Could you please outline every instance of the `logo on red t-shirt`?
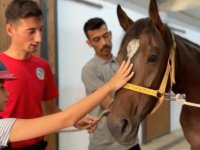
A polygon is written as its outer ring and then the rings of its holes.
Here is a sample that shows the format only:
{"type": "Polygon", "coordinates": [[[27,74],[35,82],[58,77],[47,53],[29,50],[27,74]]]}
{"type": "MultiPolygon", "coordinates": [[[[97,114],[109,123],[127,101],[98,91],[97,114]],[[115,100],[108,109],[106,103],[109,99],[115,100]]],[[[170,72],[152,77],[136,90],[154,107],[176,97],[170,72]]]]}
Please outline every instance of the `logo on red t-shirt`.
{"type": "Polygon", "coordinates": [[[45,74],[44,69],[43,69],[39,67],[36,69],[36,76],[39,78],[37,79],[44,80],[44,78],[45,74]]]}

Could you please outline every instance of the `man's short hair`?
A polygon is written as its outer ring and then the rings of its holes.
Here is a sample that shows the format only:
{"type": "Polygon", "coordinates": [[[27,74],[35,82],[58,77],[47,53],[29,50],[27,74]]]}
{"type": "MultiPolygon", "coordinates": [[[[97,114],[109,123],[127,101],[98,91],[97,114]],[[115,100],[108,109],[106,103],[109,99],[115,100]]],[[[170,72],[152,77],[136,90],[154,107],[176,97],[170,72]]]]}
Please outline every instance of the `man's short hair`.
{"type": "Polygon", "coordinates": [[[106,25],[107,26],[105,21],[101,18],[95,17],[96,18],[92,18],[87,21],[84,26],[84,32],[87,37],[88,37],[88,33],[87,35],[88,30],[92,30],[99,29],[102,25],[106,25]]]}
{"type": "Polygon", "coordinates": [[[19,21],[17,20],[30,17],[38,17],[42,16],[42,12],[38,4],[35,2],[31,0],[13,0],[8,6],[5,13],[6,21],[7,23],[19,21]]]}

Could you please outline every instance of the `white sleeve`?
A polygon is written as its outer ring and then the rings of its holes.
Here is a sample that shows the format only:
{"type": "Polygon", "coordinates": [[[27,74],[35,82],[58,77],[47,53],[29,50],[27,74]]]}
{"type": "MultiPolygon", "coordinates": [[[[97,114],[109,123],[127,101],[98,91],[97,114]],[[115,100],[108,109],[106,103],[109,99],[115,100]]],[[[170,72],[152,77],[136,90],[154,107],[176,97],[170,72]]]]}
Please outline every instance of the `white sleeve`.
{"type": "Polygon", "coordinates": [[[16,119],[14,118],[9,118],[5,119],[0,119],[0,148],[7,146],[8,140],[10,135],[10,131],[12,127],[12,126],[14,123],[16,119]]]}

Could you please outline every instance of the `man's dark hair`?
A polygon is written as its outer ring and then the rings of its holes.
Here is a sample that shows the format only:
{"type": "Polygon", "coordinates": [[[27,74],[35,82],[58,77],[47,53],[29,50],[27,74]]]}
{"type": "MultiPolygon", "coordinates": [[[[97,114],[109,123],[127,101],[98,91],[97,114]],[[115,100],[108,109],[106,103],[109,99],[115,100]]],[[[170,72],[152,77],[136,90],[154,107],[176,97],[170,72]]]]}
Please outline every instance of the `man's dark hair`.
{"type": "Polygon", "coordinates": [[[103,19],[95,17],[96,18],[92,18],[87,21],[84,26],[84,32],[87,37],[88,37],[88,33],[87,35],[88,30],[92,30],[99,29],[102,25],[106,25],[106,23],[103,19]]]}
{"type": "Polygon", "coordinates": [[[6,21],[7,23],[11,22],[15,22],[19,20],[20,19],[31,17],[38,17],[42,16],[42,12],[38,4],[35,2],[31,0],[13,0],[8,6],[5,13],[6,21]]]}

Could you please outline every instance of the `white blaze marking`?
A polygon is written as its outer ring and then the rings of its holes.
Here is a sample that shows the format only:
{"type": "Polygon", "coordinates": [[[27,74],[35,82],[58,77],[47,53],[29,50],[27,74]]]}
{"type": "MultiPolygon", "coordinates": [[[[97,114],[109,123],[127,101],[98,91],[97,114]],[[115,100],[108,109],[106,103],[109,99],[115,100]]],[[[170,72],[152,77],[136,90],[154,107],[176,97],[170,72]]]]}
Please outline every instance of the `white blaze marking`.
{"type": "Polygon", "coordinates": [[[137,51],[139,46],[139,39],[133,39],[128,43],[127,48],[127,55],[130,60],[137,51]]]}

